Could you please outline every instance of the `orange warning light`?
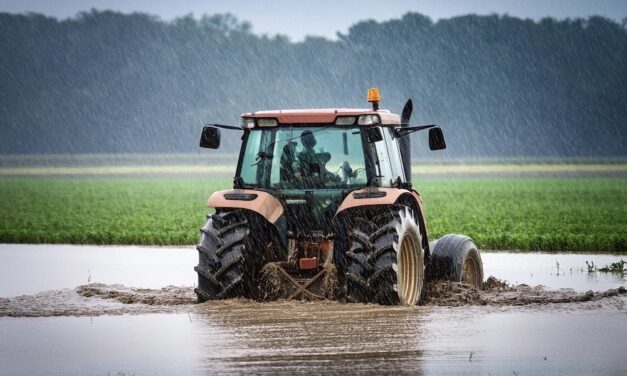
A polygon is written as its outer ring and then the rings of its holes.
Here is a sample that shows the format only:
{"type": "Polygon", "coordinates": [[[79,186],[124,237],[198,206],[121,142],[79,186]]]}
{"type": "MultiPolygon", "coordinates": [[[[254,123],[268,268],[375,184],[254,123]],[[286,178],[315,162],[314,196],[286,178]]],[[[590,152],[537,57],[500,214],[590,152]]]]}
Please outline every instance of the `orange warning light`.
{"type": "Polygon", "coordinates": [[[374,87],[373,88],[369,88],[367,94],[367,101],[370,102],[379,102],[381,99],[380,94],[378,88],[374,87]]]}

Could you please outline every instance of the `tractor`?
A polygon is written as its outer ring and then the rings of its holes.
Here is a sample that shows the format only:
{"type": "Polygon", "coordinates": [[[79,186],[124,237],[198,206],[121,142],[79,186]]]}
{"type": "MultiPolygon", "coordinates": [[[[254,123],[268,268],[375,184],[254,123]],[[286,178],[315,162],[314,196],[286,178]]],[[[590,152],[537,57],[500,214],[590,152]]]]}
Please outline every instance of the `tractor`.
{"type": "Polygon", "coordinates": [[[318,299],[331,298],[347,302],[414,305],[421,301],[426,279],[445,279],[467,283],[480,289],[483,279],[483,268],[479,250],[471,238],[451,233],[430,243],[421,194],[412,187],[410,133],[429,129],[429,149],[434,150],[446,149],[443,131],[436,125],[413,126],[409,123],[413,107],[411,99],[407,101],[400,116],[379,108],[380,94],[376,88],[370,88],[367,97],[373,108],[359,109],[346,108],[261,111],[241,114],[241,127],[210,123],[202,128],[200,147],[216,149],[220,146],[221,130],[241,132],[242,143],[232,189],[214,192],[208,200],[208,206],[215,209],[200,230],[199,263],[194,269],[198,274],[198,284],[195,290],[199,302],[240,297],[253,299],[284,298],[318,299]],[[279,282],[268,282],[268,274],[284,278],[279,282]]]}

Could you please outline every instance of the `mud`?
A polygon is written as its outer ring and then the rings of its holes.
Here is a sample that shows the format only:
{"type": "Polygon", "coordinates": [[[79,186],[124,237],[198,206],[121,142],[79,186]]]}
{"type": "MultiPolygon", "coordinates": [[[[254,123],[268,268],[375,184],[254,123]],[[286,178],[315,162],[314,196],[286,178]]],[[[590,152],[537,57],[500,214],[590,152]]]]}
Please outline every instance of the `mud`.
{"type": "Polygon", "coordinates": [[[192,304],[196,302],[196,297],[192,290],[184,287],[168,286],[157,290],[153,289],[130,288],[122,285],[107,285],[99,283],[84,285],[77,288],[76,292],[83,297],[95,297],[105,299],[112,299],[125,304],[169,305],[177,305],[192,304]]]}
{"type": "Polygon", "coordinates": [[[260,272],[259,284],[258,287],[260,300],[268,301],[275,300],[283,296],[286,297],[290,295],[294,292],[294,288],[290,286],[289,282],[285,276],[280,271],[280,267],[272,263],[269,263],[264,266],[260,272]]]}
{"type": "Polygon", "coordinates": [[[438,281],[427,283],[424,301],[424,305],[455,307],[469,305],[512,306],[578,303],[596,301],[607,298],[625,295],[627,291],[624,287],[598,292],[589,291],[585,292],[577,292],[572,289],[565,288],[554,290],[548,289],[543,286],[532,287],[525,284],[509,285],[504,281],[491,276],[484,282],[481,291],[468,284],[445,281],[438,281]]]}
{"type": "Polygon", "coordinates": [[[192,288],[170,286],[159,289],[144,289],[132,288],[120,285],[89,284],[72,289],[54,290],[28,295],[6,298],[0,298],[0,316],[19,317],[81,316],[119,315],[128,314],[166,313],[173,313],[186,312],[193,308],[196,298],[192,288]]]}
{"type": "Polygon", "coordinates": [[[340,288],[339,283],[337,276],[337,271],[335,266],[331,264],[325,266],[325,274],[322,280],[321,287],[321,291],[324,296],[329,299],[339,296],[340,292],[340,288]]]}
{"type": "MultiPolygon", "coordinates": [[[[191,287],[168,286],[160,289],[133,288],[117,284],[112,285],[93,283],[71,289],[55,290],[29,295],[7,298],[0,298],[0,316],[20,317],[85,316],[161,313],[204,313],[208,308],[245,307],[260,304],[253,301],[241,299],[196,304],[196,297],[191,287]]],[[[426,284],[423,306],[457,307],[464,306],[494,306],[499,307],[532,306],[540,308],[550,305],[595,302],[607,299],[608,303],[622,311],[625,302],[623,298],[627,292],[624,287],[598,292],[577,292],[571,289],[561,289],[553,290],[540,286],[532,287],[524,284],[510,285],[494,277],[488,277],[481,291],[467,284],[444,281],[437,281],[426,284]]],[[[267,268],[262,279],[265,293],[260,298],[265,301],[277,301],[278,305],[287,304],[284,299],[298,290],[289,284],[278,270],[267,268]]],[[[336,274],[332,270],[320,279],[320,286],[314,291],[328,299],[337,295],[339,290],[337,280],[332,277],[336,274]]],[[[312,303],[320,305],[337,304],[341,303],[326,300],[312,303]]],[[[301,295],[298,300],[313,300],[301,295]]]]}

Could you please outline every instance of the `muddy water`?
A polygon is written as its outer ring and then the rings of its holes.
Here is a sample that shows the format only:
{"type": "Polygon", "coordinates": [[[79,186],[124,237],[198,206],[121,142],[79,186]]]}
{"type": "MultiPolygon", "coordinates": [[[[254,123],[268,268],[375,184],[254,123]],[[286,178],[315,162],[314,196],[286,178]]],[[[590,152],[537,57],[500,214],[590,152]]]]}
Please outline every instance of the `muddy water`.
{"type": "Polygon", "coordinates": [[[204,305],[202,312],[184,313],[85,317],[23,318],[0,318],[0,374],[144,374],[198,374],[234,372],[305,373],[320,372],[381,373],[476,374],[625,374],[627,363],[624,354],[627,347],[624,306],[578,304],[548,309],[504,307],[427,307],[401,308],[332,303],[306,303],[296,302],[256,303],[245,301],[229,301],[204,305]]]}
{"type": "Polygon", "coordinates": [[[481,293],[469,287],[445,283],[430,286],[433,297],[423,306],[409,308],[327,302],[284,302],[260,303],[244,300],[234,300],[193,304],[195,250],[179,249],[0,245],[0,304],[0,374],[189,374],[259,372],[298,372],[506,374],[623,374],[627,373],[627,314],[624,276],[583,272],[587,259],[598,265],[617,261],[621,257],[604,255],[555,255],[484,253],[485,272],[509,283],[492,280],[481,293]]]}
{"type": "MultiPolygon", "coordinates": [[[[196,282],[196,273],[191,269],[197,262],[197,253],[193,247],[142,247],[47,245],[0,244],[0,297],[8,297],[45,291],[72,288],[92,282],[147,288],[160,288],[164,286],[193,286],[196,282]]],[[[582,293],[589,290],[601,291],[626,285],[626,276],[604,273],[587,273],[585,261],[592,261],[599,266],[609,264],[627,256],[603,255],[515,253],[499,252],[483,252],[484,276],[492,275],[513,284],[542,285],[552,288],[571,288],[582,293]]]]}

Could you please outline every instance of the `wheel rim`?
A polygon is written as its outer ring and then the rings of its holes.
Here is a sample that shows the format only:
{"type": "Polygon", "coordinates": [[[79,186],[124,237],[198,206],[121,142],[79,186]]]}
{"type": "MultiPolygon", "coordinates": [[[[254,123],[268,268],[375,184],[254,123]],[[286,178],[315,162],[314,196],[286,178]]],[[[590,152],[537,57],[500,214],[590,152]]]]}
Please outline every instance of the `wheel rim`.
{"type": "Polygon", "coordinates": [[[408,232],[401,240],[398,255],[398,269],[397,273],[398,283],[398,295],[401,304],[408,305],[415,305],[421,286],[422,279],[418,277],[419,265],[418,256],[416,250],[419,243],[417,239],[408,232]]]}
{"type": "Polygon", "coordinates": [[[461,281],[465,283],[469,284],[475,287],[478,287],[478,268],[475,261],[472,257],[467,257],[464,263],[462,272],[462,276],[461,281]]]}

